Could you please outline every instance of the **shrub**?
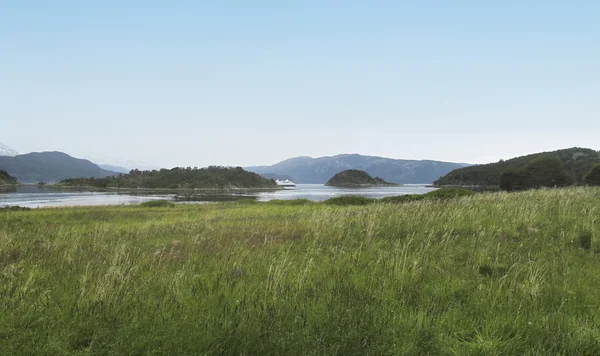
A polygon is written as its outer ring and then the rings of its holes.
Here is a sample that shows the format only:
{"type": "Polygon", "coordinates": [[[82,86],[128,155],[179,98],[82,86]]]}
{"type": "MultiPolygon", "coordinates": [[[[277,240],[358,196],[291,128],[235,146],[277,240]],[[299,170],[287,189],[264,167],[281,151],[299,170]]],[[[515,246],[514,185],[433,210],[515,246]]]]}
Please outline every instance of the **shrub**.
{"type": "Polygon", "coordinates": [[[424,199],[437,199],[444,200],[451,199],[459,197],[470,196],[476,194],[472,190],[460,188],[443,188],[424,194],[424,199]]]}
{"type": "Polygon", "coordinates": [[[241,198],[243,199],[239,199],[235,200],[235,203],[238,204],[243,205],[258,204],[259,202],[254,198],[255,199],[249,198],[241,198]]]}
{"type": "Polygon", "coordinates": [[[341,196],[326,200],[324,203],[330,205],[344,206],[351,205],[366,205],[374,203],[378,201],[377,199],[369,198],[361,196],[341,196]]]}
{"type": "Polygon", "coordinates": [[[145,202],[140,204],[140,206],[147,208],[167,207],[172,208],[170,207],[175,207],[175,204],[169,201],[163,200],[153,200],[155,201],[151,201],[145,202]]]}
{"type": "Polygon", "coordinates": [[[386,203],[393,203],[397,204],[423,200],[444,200],[451,199],[464,196],[470,196],[476,193],[471,190],[460,188],[443,188],[424,194],[417,194],[394,196],[382,198],[380,201],[386,203]]]}
{"type": "Polygon", "coordinates": [[[592,234],[588,232],[584,232],[579,235],[579,246],[586,251],[590,251],[592,243],[592,234]]]}
{"type": "Polygon", "coordinates": [[[386,197],[381,199],[380,201],[386,203],[394,203],[398,204],[400,203],[404,203],[421,200],[425,199],[425,195],[419,194],[411,194],[407,195],[403,195],[386,197]]]}
{"type": "Polygon", "coordinates": [[[0,206],[0,212],[3,211],[27,211],[31,210],[31,208],[18,206],[19,205],[14,206],[10,206],[6,205],[7,206],[0,206]]]}
{"type": "Polygon", "coordinates": [[[480,275],[487,277],[501,277],[507,274],[508,270],[505,266],[495,266],[487,264],[484,264],[479,266],[478,270],[480,275]]]}
{"type": "Polygon", "coordinates": [[[313,203],[313,202],[307,199],[294,199],[292,200],[272,200],[267,202],[268,204],[275,205],[295,206],[300,205],[305,205],[313,203]]]}

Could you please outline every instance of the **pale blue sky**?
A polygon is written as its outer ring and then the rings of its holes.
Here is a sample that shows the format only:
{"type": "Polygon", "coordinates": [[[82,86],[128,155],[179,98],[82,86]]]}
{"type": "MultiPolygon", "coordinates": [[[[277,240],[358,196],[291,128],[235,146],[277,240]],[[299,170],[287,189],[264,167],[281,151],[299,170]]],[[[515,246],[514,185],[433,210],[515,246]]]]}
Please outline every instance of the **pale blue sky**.
{"type": "Polygon", "coordinates": [[[58,150],[80,157],[114,157],[166,166],[245,165],[273,163],[293,156],[356,153],[393,157],[482,163],[532,152],[578,146],[600,149],[600,1],[232,1],[66,1],[0,0],[0,141],[22,152],[58,150]]]}

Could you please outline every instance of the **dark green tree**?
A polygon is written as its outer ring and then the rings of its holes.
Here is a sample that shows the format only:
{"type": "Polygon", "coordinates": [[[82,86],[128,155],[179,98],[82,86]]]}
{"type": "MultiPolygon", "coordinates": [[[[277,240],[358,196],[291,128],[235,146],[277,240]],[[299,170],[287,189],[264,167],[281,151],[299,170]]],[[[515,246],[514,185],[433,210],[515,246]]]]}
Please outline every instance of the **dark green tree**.
{"type": "Polygon", "coordinates": [[[542,157],[529,162],[524,168],[524,174],[526,177],[526,184],[527,188],[552,187],[563,187],[573,184],[573,179],[565,170],[564,165],[561,160],[555,157],[542,157]]]}
{"type": "Polygon", "coordinates": [[[600,163],[596,163],[598,164],[593,165],[590,171],[585,174],[584,177],[584,183],[588,185],[600,186],[600,163]]]}
{"type": "Polygon", "coordinates": [[[573,177],[566,171],[564,165],[561,160],[555,157],[541,157],[531,161],[521,169],[514,168],[510,168],[504,171],[500,176],[500,188],[507,191],[514,191],[544,187],[562,187],[572,185],[574,181],[573,177]]]}
{"type": "Polygon", "coordinates": [[[514,167],[503,172],[500,176],[500,189],[508,191],[514,191],[523,190],[527,188],[527,177],[523,170],[515,169],[514,167]]]}

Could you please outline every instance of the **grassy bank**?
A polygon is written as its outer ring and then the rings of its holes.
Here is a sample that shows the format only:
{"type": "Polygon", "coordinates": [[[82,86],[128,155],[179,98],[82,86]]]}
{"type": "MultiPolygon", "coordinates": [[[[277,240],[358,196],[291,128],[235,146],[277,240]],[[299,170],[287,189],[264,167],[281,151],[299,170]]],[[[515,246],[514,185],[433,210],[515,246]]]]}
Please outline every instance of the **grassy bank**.
{"type": "Polygon", "coordinates": [[[228,204],[145,207],[138,206],[0,211],[0,354],[215,354],[235,355],[332,354],[338,355],[457,354],[599,354],[600,348],[600,189],[572,188],[514,193],[481,194],[446,200],[423,200],[397,204],[385,203],[351,206],[306,203],[228,204]]]}

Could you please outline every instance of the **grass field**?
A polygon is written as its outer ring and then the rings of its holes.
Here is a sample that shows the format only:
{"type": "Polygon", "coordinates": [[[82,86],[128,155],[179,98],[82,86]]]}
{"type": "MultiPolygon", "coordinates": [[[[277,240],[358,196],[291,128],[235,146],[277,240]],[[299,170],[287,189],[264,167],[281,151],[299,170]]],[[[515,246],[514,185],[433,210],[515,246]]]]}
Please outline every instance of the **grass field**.
{"type": "Polygon", "coordinates": [[[203,355],[412,355],[419,354],[442,355],[600,355],[600,189],[571,188],[513,193],[481,194],[443,201],[417,201],[401,204],[381,203],[358,206],[342,206],[319,203],[230,203],[206,205],[145,206],[44,209],[27,211],[0,211],[0,355],[104,355],[186,354],[203,355]]]}

